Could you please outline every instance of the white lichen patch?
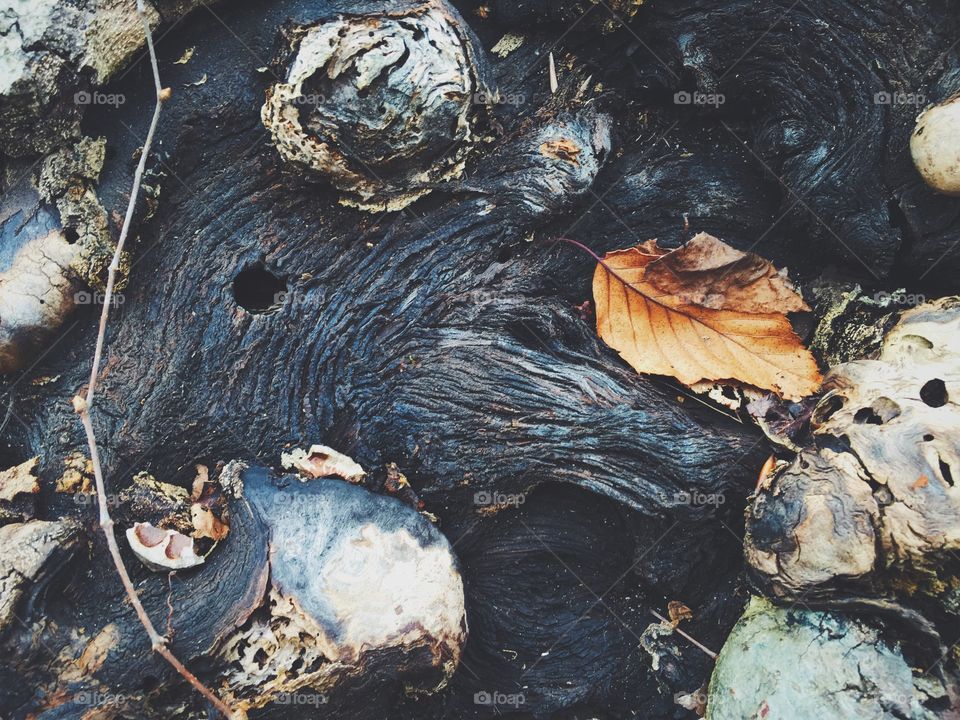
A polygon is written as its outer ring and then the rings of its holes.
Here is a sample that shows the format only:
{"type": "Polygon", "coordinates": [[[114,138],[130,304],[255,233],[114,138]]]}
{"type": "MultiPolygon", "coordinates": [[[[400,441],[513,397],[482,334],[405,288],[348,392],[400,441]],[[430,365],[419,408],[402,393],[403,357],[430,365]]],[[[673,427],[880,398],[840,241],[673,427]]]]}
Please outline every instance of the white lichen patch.
{"type": "Polygon", "coordinates": [[[460,648],[466,637],[464,596],[461,576],[454,565],[453,556],[444,545],[424,547],[405,529],[386,532],[371,523],[360,527],[356,534],[341,536],[337,545],[333,548],[319,580],[338,625],[335,644],[328,649],[331,656],[345,662],[356,662],[365,648],[410,647],[426,642],[430,644],[438,662],[448,653],[454,667],[459,658],[460,648]]]}
{"type": "Polygon", "coordinates": [[[432,2],[416,9],[407,16],[339,18],[304,30],[285,82],[271,86],[260,115],[283,159],[321,175],[345,193],[342,203],[370,210],[401,209],[429,191],[434,183],[460,175],[464,157],[473,139],[470,118],[478,82],[474,76],[468,39],[461,33],[453,16],[432,2]]]}
{"type": "Polygon", "coordinates": [[[502,58],[506,58],[510,54],[519,48],[525,40],[525,36],[512,32],[508,32],[489,50],[494,54],[502,58]]]}
{"type": "Polygon", "coordinates": [[[58,3],[54,0],[8,0],[4,5],[4,11],[0,16],[0,95],[5,95],[11,92],[17,85],[29,79],[36,70],[37,59],[30,49],[40,44],[45,34],[57,23],[72,20],[70,10],[66,10],[66,16],[57,16],[58,3]]]}

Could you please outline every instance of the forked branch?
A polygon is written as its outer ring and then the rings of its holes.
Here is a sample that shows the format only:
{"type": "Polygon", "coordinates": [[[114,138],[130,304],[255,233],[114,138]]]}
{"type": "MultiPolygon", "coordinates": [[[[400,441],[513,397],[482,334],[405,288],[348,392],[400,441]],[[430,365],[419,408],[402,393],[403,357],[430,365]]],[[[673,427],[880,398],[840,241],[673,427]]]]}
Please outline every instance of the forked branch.
{"type": "Polygon", "coordinates": [[[108,506],[104,479],[90,413],[94,404],[108,318],[120,260],[129,231],[147,160],[163,104],[170,96],[170,90],[162,88],[151,31],[142,0],[137,0],[137,11],[144,29],[156,92],[156,102],[152,118],[135,173],[126,213],[114,254],[109,267],[89,383],[85,397],[78,395],[72,399],[74,408],[80,416],[87,437],[96,484],[100,523],[113,561],[127,595],[150,639],[152,649],[163,657],[170,665],[227,718],[239,717],[177,659],[167,646],[167,639],[158,633],[143,606],[133,585],[121,556],[108,506]]]}

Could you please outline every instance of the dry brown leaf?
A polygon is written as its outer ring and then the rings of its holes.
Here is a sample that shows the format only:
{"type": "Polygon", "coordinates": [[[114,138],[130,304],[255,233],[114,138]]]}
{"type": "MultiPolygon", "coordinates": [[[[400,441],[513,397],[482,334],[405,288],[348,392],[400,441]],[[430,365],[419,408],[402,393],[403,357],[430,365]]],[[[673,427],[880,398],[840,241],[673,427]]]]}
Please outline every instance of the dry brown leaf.
{"type": "Polygon", "coordinates": [[[204,538],[208,538],[216,542],[226,538],[229,533],[230,528],[228,524],[217,517],[210,508],[198,503],[194,503],[191,507],[191,521],[194,529],[192,536],[197,539],[204,538]]]}
{"type": "Polygon", "coordinates": [[[205,490],[207,483],[209,483],[209,471],[207,466],[202,464],[195,465],[196,475],[192,484],[190,500],[194,502],[199,501],[205,490]]]}
{"type": "Polygon", "coordinates": [[[216,542],[226,538],[230,530],[228,519],[227,502],[218,483],[209,481],[209,471],[206,465],[199,464],[195,466],[197,473],[192,485],[190,514],[193,528],[192,537],[197,539],[208,538],[216,542]]]}
{"type": "Polygon", "coordinates": [[[692,620],[693,616],[692,610],[683,603],[676,600],[671,600],[668,604],[668,613],[671,623],[674,627],[678,626],[681,621],[686,620],[692,620]]]}
{"type": "Polygon", "coordinates": [[[755,314],[776,312],[783,313],[806,311],[810,309],[783,270],[779,271],[767,260],[753,253],[745,253],[728,245],[714,236],[701,232],[677,249],[668,253],[657,247],[663,254],[646,268],[645,279],[663,293],[678,297],[684,297],[688,303],[708,308],[731,310],[755,314]]]}
{"type": "Polygon", "coordinates": [[[779,274],[759,270],[753,261],[747,262],[717,248],[715,242],[701,239],[693,251],[666,251],[651,240],[635,248],[608,253],[597,266],[592,284],[599,336],[639,372],[671,376],[688,386],[703,380],[735,380],[755,387],[771,390],[790,398],[800,398],[815,391],[822,380],[814,359],[795,334],[783,310],[770,312],[770,306],[795,308],[802,298],[791,298],[779,274]],[[671,287],[684,288],[679,296],[665,291],[649,280],[648,270],[659,262],[656,280],[667,287],[663,274],[676,265],[685,275],[671,287]],[[691,258],[701,257],[707,263],[698,286],[691,284],[691,258]],[[706,307],[695,302],[698,298],[724,294],[723,298],[704,300],[718,307],[706,307]],[[735,284],[728,297],[724,290],[727,279],[735,284]],[[759,303],[764,312],[756,312],[759,303]]]}

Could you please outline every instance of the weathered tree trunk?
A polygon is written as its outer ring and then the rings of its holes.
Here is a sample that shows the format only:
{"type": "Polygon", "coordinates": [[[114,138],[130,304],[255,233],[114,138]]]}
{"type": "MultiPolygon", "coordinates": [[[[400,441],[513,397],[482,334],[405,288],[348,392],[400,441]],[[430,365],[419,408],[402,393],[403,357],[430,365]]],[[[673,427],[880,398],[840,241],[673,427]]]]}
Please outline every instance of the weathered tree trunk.
{"type": "MultiPolygon", "coordinates": [[[[460,650],[402,654],[393,646],[329,692],[330,706],[268,707],[263,717],[468,717],[517,712],[539,717],[685,717],[673,696],[701,688],[712,670],[711,658],[674,636],[651,648],[644,631],[673,599],[695,611],[687,631],[709,647],[719,648],[747,601],[741,575],[743,510],[769,446],[757,429],[695,401],[667,380],[639,376],[599,341],[579,308],[589,298],[593,260],[550,239],[571,236],[600,252],[654,238],[672,247],[703,230],[785,265],[802,284],[829,272],[878,290],[905,287],[929,294],[958,291],[960,202],[927,189],[911,165],[907,142],[918,107],[896,99],[912,94],[937,102],[960,88],[960,20],[952,3],[736,2],[458,2],[356,2],[229,2],[210,7],[162,1],[154,11],[161,76],[173,93],[162,114],[118,304],[109,325],[102,390],[93,418],[112,492],[119,494],[139,471],[188,488],[196,465],[240,460],[262,475],[291,447],[322,443],[347,453],[367,469],[366,488],[386,494],[388,467],[394,462],[437,523],[422,542],[457,556],[470,634],[450,683],[428,695],[401,692],[443,684],[432,672],[460,650]],[[352,39],[360,23],[384,35],[369,57],[400,35],[408,45],[391,63],[441,71],[449,60],[461,85],[452,110],[447,77],[421,98],[400,80],[363,85],[321,63],[284,96],[308,28],[333,26],[352,39]],[[488,52],[507,31],[524,40],[504,58],[488,52]],[[380,113],[418,122],[401,132],[378,126],[380,113]],[[302,137],[323,137],[338,153],[320,157],[302,137]],[[552,51],[559,87],[551,93],[548,68],[552,51]],[[477,692],[514,699],[488,705],[477,692]],[[691,505],[695,492],[723,501],[691,505]]],[[[4,202],[0,212],[0,270],[37,279],[44,304],[1,315],[4,468],[39,456],[36,518],[64,523],[34,530],[59,542],[30,556],[33,573],[12,599],[16,612],[0,625],[7,662],[0,675],[0,716],[84,717],[76,692],[119,692],[128,704],[98,704],[105,717],[191,715],[201,704],[149,648],[108,561],[93,508],[64,491],[66,466],[88,451],[70,400],[88,380],[99,307],[74,299],[96,297],[152,108],[153,90],[131,2],[78,9],[51,2],[47,9],[14,5],[0,56],[32,67],[0,92],[4,202]],[[78,32],[81,27],[131,28],[124,33],[78,32]]],[[[215,689],[226,688],[224,641],[264,612],[278,573],[266,558],[281,533],[266,506],[234,498],[230,535],[201,567],[168,579],[127,559],[148,610],[160,626],[172,603],[173,649],[215,689]]],[[[301,520],[307,527],[326,515],[312,508],[301,520]]]]}

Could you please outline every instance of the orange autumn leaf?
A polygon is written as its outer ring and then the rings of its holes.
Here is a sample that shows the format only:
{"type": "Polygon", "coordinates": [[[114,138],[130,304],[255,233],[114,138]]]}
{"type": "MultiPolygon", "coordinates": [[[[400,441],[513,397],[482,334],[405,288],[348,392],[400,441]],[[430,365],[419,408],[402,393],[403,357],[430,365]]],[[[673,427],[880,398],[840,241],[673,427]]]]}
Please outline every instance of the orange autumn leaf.
{"type": "Polygon", "coordinates": [[[651,240],[635,248],[610,252],[598,263],[592,284],[599,336],[639,372],[671,376],[688,386],[701,381],[734,380],[796,399],[814,392],[822,381],[815,360],[793,331],[785,313],[807,308],[786,277],[757,255],[742,253],[703,232],[680,249],[667,251],[651,240]]]}

